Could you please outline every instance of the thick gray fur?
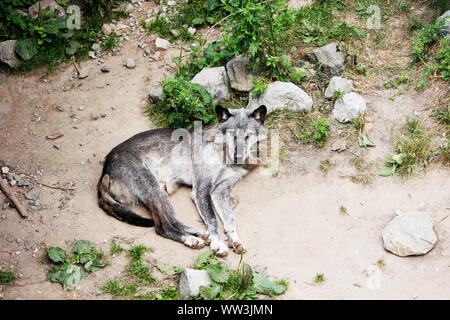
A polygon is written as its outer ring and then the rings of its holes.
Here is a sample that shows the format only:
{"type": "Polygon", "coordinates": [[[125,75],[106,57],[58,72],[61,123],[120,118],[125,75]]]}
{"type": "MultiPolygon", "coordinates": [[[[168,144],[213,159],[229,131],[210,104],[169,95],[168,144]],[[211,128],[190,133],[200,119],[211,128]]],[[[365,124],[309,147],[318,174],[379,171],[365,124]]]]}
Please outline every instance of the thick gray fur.
{"type": "Polygon", "coordinates": [[[244,247],[237,234],[235,221],[230,200],[230,193],[234,185],[244,176],[258,165],[258,145],[265,136],[264,120],[267,110],[264,105],[254,110],[240,109],[227,109],[217,106],[218,125],[204,131],[165,128],[152,130],[137,134],[114,148],[106,157],[102,174],[98,186],[98,203],[110,215],[134,225],[145,226],[154,226],[157,234],[183,243],[192,248],[203,248],[208,242],[213,251],[219,256],[226,256],[229,250],[219,235],[216,214],[221,218],[229,245],[235,252],[245,251],[244,247]],[[181,185],[192,186],[191,196],[207,228],[207,232],[189,227],[177,219],[169,197],[181,185]],[[145,218],[137,214],[128,206],[143,205],[152,213],[153,219],[145,218]]]}

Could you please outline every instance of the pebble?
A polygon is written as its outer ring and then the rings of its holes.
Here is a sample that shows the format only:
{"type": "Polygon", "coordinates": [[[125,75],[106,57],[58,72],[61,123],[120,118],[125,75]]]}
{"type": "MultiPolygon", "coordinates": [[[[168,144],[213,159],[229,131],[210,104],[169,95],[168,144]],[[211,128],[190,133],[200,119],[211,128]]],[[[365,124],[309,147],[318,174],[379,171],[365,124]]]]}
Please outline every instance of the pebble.
{"type": "Polygon", "coordinates": [[[10,237],[6,240],[9,242],[13,242],[14,240],[14,238],[10,237]]]}
{"type": "Polygon", "coordinates": [[[94,51],[90,51],[89,50],[88,55],[91,59],[96,59],[96,55],[94,51]]]}
{"type": "Polygon", "coordinates": [[[101,71],[105,73],[111,72],[110,71],[110,69],[109,65],[105,64],[103,66],[102,64],[101,71]]]}
{"type": "Polygon", "coordinates": [[[78,109],[79,111],[83,111],[85,109],[84,106],[79,106],[78,109]]]}
{"type": "Polygon", "coordinates": [[[9,168],[7,167],[2,167],[1,170],[2,174],[6,174],[9,173],[9,168]]]}
{"type": "Polygon", "coordinates": [[[33,245],[31,244],[28,245],[24,248],[29,251],[30,250],[33,248],[33,245]]]}
{"type": "Polygon", "coordinates": [[[16,239],[16,243],[20,244],[24,241],[22,239],[18,238],[16,239]]]}
{"type": "Polygon", "coordinates": [[[83,79],[87,77],[88,77],[88,71],[84,68],[80,68],[78,73],[78,77],[79,79],[83,79]]]}
{"type": "Polygon", "coordinates": [[[130,69],[134,69],[136,65],[136,63],[134,59],[132,58],[128,58],[125,63],[125,66],[130,69]]]}
{"type": "Polygon", "coordinates": [[[53,147],[58,150],[62,149],[61,148],[61,146],[56,144],[54,144],[53,147]]]}

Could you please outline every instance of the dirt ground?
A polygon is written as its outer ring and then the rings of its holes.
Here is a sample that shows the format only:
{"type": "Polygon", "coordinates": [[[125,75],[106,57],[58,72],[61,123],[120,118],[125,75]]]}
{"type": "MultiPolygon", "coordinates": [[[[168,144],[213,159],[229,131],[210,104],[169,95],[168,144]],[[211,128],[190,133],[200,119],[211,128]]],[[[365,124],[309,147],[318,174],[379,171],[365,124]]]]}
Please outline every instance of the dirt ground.
{"type": "MultiPolygon", "coordinates": [[[[415,178],[399,181],[374,175],[372,184],[366,185],[353,183],[346,177],[354,172],[348,152],[338,153],[330,151],[335,138],[334,133],[323,148],[293,152],[276,177],[263,175],[257,170],[236,185],[232,193],[240,200],[235,210],[239,235],[248,250],[244,257],[249,264],[266,266],[271,277],[289,280],[289,289],[280,299],[450,299],[450,223],[449,170],[434,164],[430,166],[424,179],[415,178]],[[422,210],[431,212],[435,221],[435,231],[439,240],[433,250],[424,256],[401,258],[384,251],[381,232],[397,211],[422,210]],[[373,288],[370,281],[376,262],[383,258],[386,266],[376,269],[381,286],[373,288]],[[333,164],[326,176],[319,169],[320,160],[330,159],[333,164]],[[325,282],[314,285],[316,273],[324,273],[325,282]],[[340,206],[347,207],[348,215],[340,214],[340,206]]],[[[147,89],[163,79],[165,72],[175,72],[169,57],[180,54],[178,47],[162,52],[162,61],[149,62],[133,39],[125,43],[119,54],[103,58],[112,71],[103,74],[96,59],[80,63],[90,72],[87,79],[71,79],[75,70],[72,64],[63,65],[53,74],[43,79],[36,74],[22,75],[0,75],[0,160],[14,172],[27,175],[40,192],[38,205],[25,220],[11,207],[0,212],[0,265],[2,271],[11,270],[20,277],[14,286],[0,286],[0,298],[8,299],[110,299],[98,289],[110,278],[118,277],[127,263],[123,256],[112,258],[110,266],[86,276],[79,287],[71,292],[64,291],[59,284],[43,281],[49,266],[41,262],[44,245],[68,248],[71,241],[81,239],[90,240],[105,251],[109,251],[109,242],[115,235],[156,249],[149,256],[170,265],[190,266],[200,252],[156,235],[154,229],[130,226],[106,215],[97,205],[96,185],[101,173],[104,156],[115,146],[136,133],[155,127],[144,114],[147,104],[147,89]],[[136,69],[127,69],[123,64],[127,57],[136,58],[136,69]],[[36,183],[72,187],[74,191],[53,189],[36,183]],[[45,138],[55,133],[62,133],[64,137],[54,140],[45,138]]],[[[376,146],[367,151],[366,158],[375,164],[374,173],[393,149],[388,130],[420,110],[425,119],[431,111],[427,104],[438,92],[432,88],[420,93],[404,93],[391,102],[392,91],[373,87],[363,95],[369,103],[369,133],[376,146]]],[[[185,224],[205,228],[190,198],[188,188],[181,188],[171,198],[178,216],[185,224]]],[[[224,259],[232,266],[237,266],[240,257],[232,252],[224,259]]],[[[22,188],[14,186],[17,195],[28,207],[31,201],[24,200],[22,188]]],[[[0,193],[0,205],[6,197],[0,193]]]]}

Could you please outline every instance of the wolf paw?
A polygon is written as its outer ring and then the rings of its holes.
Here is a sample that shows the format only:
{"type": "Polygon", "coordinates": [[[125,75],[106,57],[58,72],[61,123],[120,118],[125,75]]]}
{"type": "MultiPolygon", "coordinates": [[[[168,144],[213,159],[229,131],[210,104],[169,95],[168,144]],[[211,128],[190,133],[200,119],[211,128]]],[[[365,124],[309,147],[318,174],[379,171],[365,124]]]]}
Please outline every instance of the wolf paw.
{"type": "Polygon", "coordinates": [[[235,253],[239,254],[244,253],[247,251],[244,246],[244,245],[239,239],[237,240],[231,240],[231,238],[228,238],[228,244],[229,248],[231,248],[235,253]]]}
{"type": "Polygon", "coordinates": [[[184,244],[189,247],[191,248],[198,249],[205,247],[205,242],[201,239],[197,237],[193,236],[185,236],[183,239],[184,244]]]}
{"type": "Polygon", "coordinates": [[[227,256],[228,252],[228,248],[227,247],[222,241],[213,239],[215,240],[211,240],[211,242],[210,246],[212,251],[219,257],[223,257],[227,256]]]}

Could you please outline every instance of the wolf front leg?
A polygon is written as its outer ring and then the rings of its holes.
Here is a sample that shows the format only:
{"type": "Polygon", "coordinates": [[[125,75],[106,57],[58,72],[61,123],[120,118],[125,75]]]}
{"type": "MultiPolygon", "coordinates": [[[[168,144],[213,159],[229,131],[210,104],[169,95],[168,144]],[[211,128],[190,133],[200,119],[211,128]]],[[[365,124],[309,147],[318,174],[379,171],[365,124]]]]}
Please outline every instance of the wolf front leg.
{"type": "Polygon", "coordinates": [[[228,254],[228,249],[227,247],[220,237],[218,231],[218,223],[212,206],[211,197],[212,184],[202,182],[204,183],[194,184],[193,189],[191,195],[194,202],[203,220],[207,227],[209,234],[210,246],[212,251],[214,251],[217,256],[223,257],[228,254]]]}
{"type": "Polygon", "coordinates": [[[244,246],[237,234],[235,218],[233,214],[232,209],[230,198],[230,194],[231,190],[236,183],[240,180],[241,176],[231,176],[226,179],[218,183],[214,188],[211,194],[211,197],[214,208],[217,213],[222,221],[228,238],[228,246],[233,249],[237,253],[245,252],[244,246]]]}

